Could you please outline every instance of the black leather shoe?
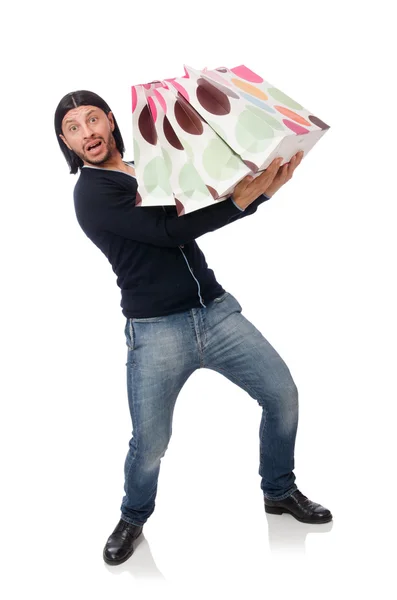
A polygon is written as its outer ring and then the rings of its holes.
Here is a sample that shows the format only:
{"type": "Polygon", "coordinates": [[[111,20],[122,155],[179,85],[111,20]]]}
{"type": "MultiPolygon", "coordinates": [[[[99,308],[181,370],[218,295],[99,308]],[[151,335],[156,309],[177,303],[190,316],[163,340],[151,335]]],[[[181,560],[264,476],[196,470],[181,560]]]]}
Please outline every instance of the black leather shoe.
{"type": "Polygon", "coordinates": [[[265,512],[272,514],[279,514],[286,513],[290,514],[299,521],[306,523],[317,524],[326,523],[332,520],[332,515],[330,511],[319,504],[311,501],[297,489],[289,496],[282,500],[272,500],[265,498],[265,512]]]}
{"type": "Polygon", "coordinates": [[[112,565],[117,565],[127,560],[134,553],[133,543],[139,536],[142,532],[143,526],[133,525],[121,519],[107,541],[103,551],[103,558],[106,563],[112,565]]]}

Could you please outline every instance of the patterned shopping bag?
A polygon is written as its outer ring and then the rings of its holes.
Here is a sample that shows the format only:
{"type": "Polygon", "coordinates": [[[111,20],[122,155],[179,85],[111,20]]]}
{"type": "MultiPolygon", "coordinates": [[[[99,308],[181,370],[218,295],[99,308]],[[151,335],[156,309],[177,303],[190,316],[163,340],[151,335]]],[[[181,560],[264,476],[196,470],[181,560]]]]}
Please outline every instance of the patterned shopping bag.
{"type": "Polygon", "coordinates": [[[199,71],[185,65],[185,76],[133,87],[133,120],[135,165],[142,206],[172,204],[172,196],[179,215],[194,211],[227,198],[246,174],[259,175],[279,155],[287,162],[301,149],[307,154],[329,127],[301,105],[243,65],[230,70],[225,67],[199,71]]]}

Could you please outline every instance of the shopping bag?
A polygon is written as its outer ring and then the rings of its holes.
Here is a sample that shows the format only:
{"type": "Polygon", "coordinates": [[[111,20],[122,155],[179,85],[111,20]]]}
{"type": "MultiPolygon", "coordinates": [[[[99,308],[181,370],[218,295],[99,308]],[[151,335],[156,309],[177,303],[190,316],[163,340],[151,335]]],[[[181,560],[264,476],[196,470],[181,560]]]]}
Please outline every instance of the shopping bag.
{"type": "Polygon", "coordinates": [[[164,204],[172,204],[169,185],[172,189],[178,215],[186,214],[227,198],[232,192],[237,182],[250,173],[250,169],[241,160],[207,123],[200,116],[179,93],[175,93],[165,82],[155,81],[148,84],[133,87],[133,110],[134,156],[135,171],[138,183],[137,200],[136,204],[143,207],[164,204]]]}
{"type": "Polygon", "coordinates": [[[147,100],[146,89],[155,89],[155,84],[146,84],[132,87],[133,130],[134,134],[133,144],[134,148],[134,163],[136,178],[139,185],[136,200],[136,205],[147,205],[147,199],[151,199],[151,205],[175,205],[175,198],[170,184],[169,173],[169,168],[165,160],[147,100]]]}
{"type": "Polygon", "coordinates": [[[305,156],[330,127],[301,105],[245,66],[241,65],[230,70],[224,66],[213,70],[204,69],[199,71],[185,65],[185,77],[173,78],[170,83],[199,113],[218,134],[243,160],[257,174],[267,168],[276,157],[282,156],[285,164],[299,151],[303,149],[305,156]]]}
{"type": "MultiPolygon", "coordinates": [[[[144,122],[143,111],[151,122],[146,131],[157,132],[151,141],[152,148],[143,147],[141,132],[134,127],[134,145],[136,172],[143,206],[163,204],[161,195],[152,192],[156,176],[168,172],[168,182],[173,194],[167,189],[169,204],[173,196],[179,214],[185,214],[229,197],[240,180],[248,174],[258,176],[277,156],[282,156],[284,164],[301,149],[305,156],[330,127],[309,111],[244,65],[229,69],[223,66],[213,70],[204,69],[200,71],[184,65],[185,75],[179,78],[173,78],[132,87],[136,100],[135,111],[133,102],[134,123],[144,122]],[[153,160],[162,156],[168,171],[153,168],[153,160]],[[150,177],[154,180],[151,186],[147,186],[146,182],[150,177]],[[146,96],[146,109],[143,101],[146,96]]],[[[166,187],[163,180],[161,190],[166,187]]]]}

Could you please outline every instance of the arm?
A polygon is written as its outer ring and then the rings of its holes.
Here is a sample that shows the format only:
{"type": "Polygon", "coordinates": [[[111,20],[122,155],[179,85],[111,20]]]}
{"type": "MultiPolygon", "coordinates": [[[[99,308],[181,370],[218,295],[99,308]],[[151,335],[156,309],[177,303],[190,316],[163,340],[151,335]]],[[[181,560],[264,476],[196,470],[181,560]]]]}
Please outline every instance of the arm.
{"type": "Polygon", "coordinates": [[[255,213],[259,205],[270,199],[271,197],[266,194],[261,194],[258,198],[251,203],[246,209],[243,209],[237,205],[234,201],[233,196],[231,196],[231,199],[237,208],[244,214],[238,215],[236,217],[232,217],[232,219],[228,222],[232,222],[236,220],[252,214],[255,213]]]}
{"type": "Polygon", "coordinates": [[[182,216],[170,215],[156,207],[135,207],[135,196],[128,192],[119,190],[106,179],[101,181],[94,187],[92,186],[80,196],[80,191],[75,188],[74,193],[76,212],[80,225],[97,230],[108,231],[126,238],[162,247],[176,247],[189,242],[208,232],[216,230],[238,219],[252,214],[257,210],[257,206],[269,198],[262,195],[244,210],[235,205],[231,197],[218,203],[182,216]]]}

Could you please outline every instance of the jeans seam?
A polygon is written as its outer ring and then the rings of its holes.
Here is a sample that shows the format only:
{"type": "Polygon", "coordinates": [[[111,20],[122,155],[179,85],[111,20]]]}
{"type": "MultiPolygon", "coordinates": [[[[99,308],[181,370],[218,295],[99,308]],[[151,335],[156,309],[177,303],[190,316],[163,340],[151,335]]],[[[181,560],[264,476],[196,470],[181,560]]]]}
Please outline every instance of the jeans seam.
{"type": "MultiPolygon", "coordinates": [[[[276,500],[274,501],[280,500],[280,501],[288,497],[295,491],[298,489],[295,483],[293,485],[292,491],[286,492],[283,496],[275,498],[272,498],[265,496],[264,497],[270,500],[276,500]]],[[[239,381],[248,388],[247,389],[251,390],[250,386],[241,381],[233,375],[232,377],[237,381],[239,381]]],[[[262,434],[262,436],[264,436],[266,431],[267,425],[267,419],[266,419],[262,434]]],[[[219,371],[222,371],[230,376],[230,373],[226,370],[219,367],[218,366],[219,371]]],[[[265,411],[265,407],[260,404],[258,405],[265,411]]],[[[256,400],[254,392],[252,390],[253,396],[256,400]]],[[[260,442],[262,442],[262,438],[260,438],[260,442]]],[[[260,467],[261,465],[261,459],[260,461],[260,467]]]]}
{"type": "Polygon", "coordinates": [[[214,370],[218,370],[222,372],[232,378],[236,380],[235,383],[240,386],[240,384],[244,385],[249,391],[248,393],[252,394],[255,399],[257,400],[257,398],[255,398],[255,393],[248,384],[233,375],[228,371],[227,370],[220,367],[215,367],[217,368],[211,367],[206,366],[208,365],[203,365],[207,368],[211,368],[214,370]]]}
{"type": "Polygon", "coordinates": [[[131,521],[124,517],[124,514],[121,518],[121,520],[122,520],[128,523],[136,526],[141,527],[145,524],[144,523],[140,524],[135,523],[131,521]]]}
{"type": "MultiPolygon", "coordinates": [[[[265,407],[259,403],[257,398],[255,398],[255,394],[253,390],[251,390],[250,386],[248,386],[245,382],[241,381],[240,383],[243,383],[250,392],[257,401],[259,405],[265,413],[267,416],[267,412],[265,407]]],[[[262,433],[262,436],[260,436],[260,444],[262,444],[262,438],[265,436],[267,428],[267,418],[265,418],[265,422],[262,433]]],[[[230,376],[230,373],[223,369],[221,368],[219,369],[230,376]]],[[[259,467],[260,469],[262,465],[261,457],[260,456],[259,467]]],[[[239,381],[239,379],[232,376],[237,380],[235,381],[239,381]]]]}
{"type": "Polygon", "coordinates": [[[275,501],[279,501],[283,500],[287,498],[298,489],[296,484],[293,484],[293,486],[292,491],[286,492],[283,496],[279,497],[270,497],[266,495],[264,495],[264,498],[270,500],[275,501]]]}
{"type": "Polygon", "coordinates": [[[130,319],[129,322],[129,330],[131,342],[131,345],[130,350],[134,350],[135,343],[133,326],[132,319],[130,319]]]}
{"type": "Polygon", "coordinates": [[[229,293],[230,292],[224,292],[221,296],[214,299],[214,303],[219,303],[223,302],[226,297],[229,293]]]}

